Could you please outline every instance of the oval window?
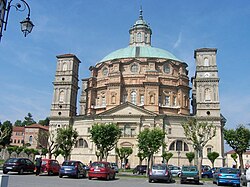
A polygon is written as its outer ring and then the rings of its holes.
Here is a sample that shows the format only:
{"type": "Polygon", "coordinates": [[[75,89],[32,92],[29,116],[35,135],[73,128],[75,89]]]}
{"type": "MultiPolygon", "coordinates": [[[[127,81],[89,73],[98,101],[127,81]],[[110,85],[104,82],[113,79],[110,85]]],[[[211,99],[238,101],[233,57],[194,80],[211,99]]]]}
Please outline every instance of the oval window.
{"type": "Polygon", "coordinates": [[[169,64],[164,64],[163,69],[165,73],[170,73],[170,68],[169,64]]]}
{"type": "Polygon", "coordinates": [[[131,67],[131,72],[135,72],[133,73],[138,72],[138,70],[139,68],[137,64],[133,64],[131,67]]]}
{"type": "Polygon", "coordinates": [[[102,72],[103,74],[103,76],[107,76],[108,74],[108,69],[105,67],[104,67],[102,72]]]}

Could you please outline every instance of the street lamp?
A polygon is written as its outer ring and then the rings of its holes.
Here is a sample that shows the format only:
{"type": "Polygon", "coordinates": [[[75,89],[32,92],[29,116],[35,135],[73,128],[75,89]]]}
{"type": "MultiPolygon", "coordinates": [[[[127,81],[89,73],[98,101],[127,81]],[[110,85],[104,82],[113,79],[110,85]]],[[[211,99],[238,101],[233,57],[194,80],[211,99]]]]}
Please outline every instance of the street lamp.
{"type": "Polygon", "coordinates": [[[11,4],[13,0],[11,0],[8,2],[8,6],[7,4],[7,0],[0,0],[0,42],[1,40],[3,27],[4,27],[4,31],[6,31],[8,20],[10,9],[11,7],[15,7],[16,11],[23,11],[27,8],[28,9],[28,13],[27,18],[20,22],[21,26],[21,30],[23,33],[25,37],[30,33],[31,33],[32,29],[33,29],[34,25],[30,19],[30,8],[28,4],[25,0],[19,0],[21,1],[23,5],[22,5],[19,3],[17,3],[14,5],[11,4]],[[6,4],[7,6],[7,8],[6,9],[6,4]],[[5,15],[6,12],[6,17],[5,15]]]}

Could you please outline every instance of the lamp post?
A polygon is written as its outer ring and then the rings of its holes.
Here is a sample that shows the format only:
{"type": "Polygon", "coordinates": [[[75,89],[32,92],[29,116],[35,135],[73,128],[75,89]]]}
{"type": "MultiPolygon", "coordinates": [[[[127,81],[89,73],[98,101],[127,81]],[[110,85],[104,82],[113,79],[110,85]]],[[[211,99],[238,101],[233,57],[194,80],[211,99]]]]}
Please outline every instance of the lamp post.
{"type": "Polygon", "coordinates": [[[33,29],[34,25],[30,19],[30,8],[28,4],[25,0],[18,0],[23,4],[17,3],[13,5],[12,4],[13,0],[10,0],[7,4],[7,0],[0,0],[0,42],[1,40],[3,30],[3,28],[5,32],[7,28],[8,19],[11,6],[12,8],[13,6],[16,10],[17,11],[22,11],[26,10],[26,8],[28,9],[28,13],[27,18],[20,22],[21,26],[21,30],[23,33],[25,37],[30,33],[31,33],[32,29],[33,29]]]}

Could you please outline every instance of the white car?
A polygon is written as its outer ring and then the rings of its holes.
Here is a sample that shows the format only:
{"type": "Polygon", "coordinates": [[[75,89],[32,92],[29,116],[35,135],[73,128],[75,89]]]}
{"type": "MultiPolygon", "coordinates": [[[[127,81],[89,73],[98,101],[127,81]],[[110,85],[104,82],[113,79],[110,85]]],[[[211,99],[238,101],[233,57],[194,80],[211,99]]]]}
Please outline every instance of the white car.
{"type": "Polygon", "coordinates": [[[170,170],[171,170],[172,176],[176,176],[180,177],[181,171],[181,167],[175,166],[169,166],[170,170]]]}

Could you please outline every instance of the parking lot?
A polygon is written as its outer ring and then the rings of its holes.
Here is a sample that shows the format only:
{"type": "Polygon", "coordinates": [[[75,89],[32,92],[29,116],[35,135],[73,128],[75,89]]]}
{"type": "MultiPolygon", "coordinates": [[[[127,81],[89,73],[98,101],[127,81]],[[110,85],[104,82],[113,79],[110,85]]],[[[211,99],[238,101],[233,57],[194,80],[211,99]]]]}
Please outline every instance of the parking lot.
{"type": "Polygon", "coordinates": [[[53,187],[57,186],[64,187],[72,186],[77,187],[103,187],[107,186],[118,187],[129,187],[127,186],[136,187],[154,187],[159,186],[180,187],[207,186],[205,187],[217,186],[210,182],[206,182],[199,184],[201,185],[191,184],[181,184],[177,181],[174,183],[149,183],[147,179],[148,178],[140,178],[125,176],[117,176],[116,180],[112,180],[108,181],[104,180],[89,180],[86,178],[82,179],[68,178],[69,177],[60,178],[57,176],[49,176],[45,175],[41,176],[36,176],[33,174],[29,174],[19,175],[15,173],[9,173],[8,176],[9,176],[9,180],[8,187],[18,187],[22,186],[29,187],[53,187]]]}

